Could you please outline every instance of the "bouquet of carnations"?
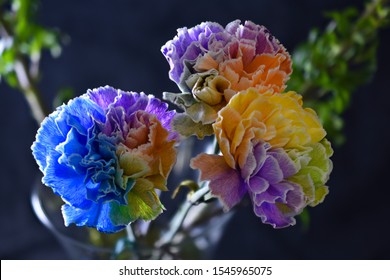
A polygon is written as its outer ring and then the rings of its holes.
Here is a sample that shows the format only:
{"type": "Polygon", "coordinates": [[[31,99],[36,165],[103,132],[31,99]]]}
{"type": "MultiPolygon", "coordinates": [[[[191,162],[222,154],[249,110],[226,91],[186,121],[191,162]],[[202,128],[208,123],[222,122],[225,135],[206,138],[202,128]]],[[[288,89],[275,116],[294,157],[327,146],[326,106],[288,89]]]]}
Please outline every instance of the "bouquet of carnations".
{"type": "Polygon", "coordinates": [[[204,203],[217,198],[226,213],[247,196],[250,200],[254,213],[262,222],[278,228],[294,225],[296,217],[308,206],[315,206],[322,202],[328,192],[327,182],[332,168],[332,149],[319,119],[313,109],[303,107],[302,96],[293,91],[284,91],[292,70],[292,62],[289,54],[280,42],[264,27],[249,21],[242,23],[237,20],[228,24],[225,28],[217,23],[205,22],[190,29],[184,28],[178,30],[178,35],[161,48],[170,65],[169,77],[179,86],[181,93],[165,93],[163,98],[175,104],[184,111],[180,113],[168,109],[168,104],[151,95],[115,89],[108,86],[93,89],[59,107],[43,121],[32,147],[33,154],[44,176],[42,182],[63,199],[62,212],[66,225],[89,226],[105,233],[113,233],[127,228],[132,242],[138,242],[132,226],[137,220],[152,221],[163,213],[164,207],[159,198],[159,192],[168,190],[167,179],[176,161],[176,145],[186,137],[194,135],[200,138],[210,136],[216,139],[213,154],[201,153],[192,159],[189,168],[200,170],[200,182],[191,180],[192,191],[185,202],[190,206],[179,208],[180,221],[163,230],[153,246],[169,246],[185,219],[189,209],[195,204],[204,203]]]}
{"type": "MultiPolygon", "coordinates": [[[[295,225],[297,215],[307,216],[306,208],[316,206],[322,202],[328,193],[327,182],[333,167],[330,158],[333,152],[326,130],[337,145],[343,141],[341,114],[348,104],[351,92],[373,74],[378,29],[386,25],[390,9],[385,6],[387,0],[372,0],[360,16],[355,8],[331,14],[332,20],[321,36],[316,30],[312,32],[307,43],[300,46],[292,56],[267,28],[249,21],[234,20],[225,26],[212,22],[204,22],[192,28],[179,28],[174,38],[160,49],[170,65],[169,78],[178,85],[179,93],[167,92],[162,93],[164,101],[151,95],[106,86],[93,89],[61,105],[52,114],[46,114],[35,85],[41,49],[59,50],[54,33],[35,25],[12,28],[13,21],[27,22],[29,14],[24,12],[26,3],[14,6],[15,12],[1,19],[0,56],[3,62],[0,72],[11,86],[15,86],[25,93],[34,116],[41,124],[32,147],[33,155],[43,175],[42,182],[60,199],[61,211],[65,226],[90,227],[91,238],[96,242],[108,241],[112,249],[111,257],[116,258],[125,253],[128,258],[185,258],[185,251],[204,250],[213,245],[198,240],[206,225],[214,233],[221,231],[232,210],[238,205],[249,204],[260,221],[277,229],[295,225]],[[159,223],[165,209],[161,197],[163,192],[173,191],[173,197],[184,188],[189,189],[186,198],[173,206],[174,213],[159,223]],[[183,178],[176,173],[187,174],[188,170],[198,171],[198,178],[183,178]],[[180,181],[172,185],[172,177],[180,177],[180,181]]],[[[218,238],[210,238],[215,243],[218,238]]]]}

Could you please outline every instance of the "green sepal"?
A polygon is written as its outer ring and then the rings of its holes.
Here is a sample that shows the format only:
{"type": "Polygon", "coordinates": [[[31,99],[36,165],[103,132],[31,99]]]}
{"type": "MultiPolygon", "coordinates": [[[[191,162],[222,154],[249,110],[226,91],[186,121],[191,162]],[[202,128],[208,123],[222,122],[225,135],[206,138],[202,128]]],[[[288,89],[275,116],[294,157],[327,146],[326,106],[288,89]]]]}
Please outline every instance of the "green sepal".
{"type": "Polygon", "coordinates": [[[164,92],[163,95],[163,99],[168,101],[176,105],[182,109],[185,110],[189,107],[197,102],[193,97],[191,93],[187,92],[182,93],[178,93],[164,92]]]}
{"type": "Polygon", "coordinates": [[[203,139],[205,136],[209,136],[213,134],[214,132],[211,124],[207,124],[205,125],[199,122],[197,123],[192,120],[188,115],[184,114],[177,114],[173,120],[172,125],[174,130],[181,134],[183,136],[188,137],[194,135],[196,135],[199,139],[203,139]]]}

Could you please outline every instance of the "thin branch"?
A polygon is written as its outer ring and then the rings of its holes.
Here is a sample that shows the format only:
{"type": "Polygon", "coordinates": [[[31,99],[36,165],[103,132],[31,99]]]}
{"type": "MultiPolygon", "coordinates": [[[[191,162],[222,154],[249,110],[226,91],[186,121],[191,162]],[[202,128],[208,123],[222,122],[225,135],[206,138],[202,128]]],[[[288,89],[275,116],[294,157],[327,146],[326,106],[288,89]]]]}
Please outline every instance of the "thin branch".
{"type": "MultiPolygon", "coordinates": [[[[39,125],[48,113],[49,112],[41,97],[41,95],[27,66],[27,63],[24,58],[22,54],[18,54],[15,60],[14,65],[14,70],[16,74],[20,90],[23,92],[30,108],[33,116],[39,125]]],[[[13,35],[11,29],[0,15],[0,24],[2,36],[5,38],[13,39],[13,35]]]]}
{"type": "Polygon", "coordinates": [[[20,58],[15,61],[14,69],[21,89],[24,94],[29,105],[33,116],[39,125],[48,113],[48,111],[44,103],[38,90],[32,81],[26,66],[20,58]]]}

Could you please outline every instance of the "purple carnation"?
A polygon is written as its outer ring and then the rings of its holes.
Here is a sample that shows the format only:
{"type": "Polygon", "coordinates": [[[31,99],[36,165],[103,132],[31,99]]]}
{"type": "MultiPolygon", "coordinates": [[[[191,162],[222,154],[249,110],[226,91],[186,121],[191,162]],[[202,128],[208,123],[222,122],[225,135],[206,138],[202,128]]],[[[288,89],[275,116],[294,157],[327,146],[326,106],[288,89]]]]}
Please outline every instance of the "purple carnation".
{"type": "Polygon", "coordinates": [[[184,70],[184,65],[188,63],[194,64],[199,55],[203,54],[208,51],[210,43],[218,39],[217,33],[218,34],[223,37],[224,28],[217,23],[208,22],[204,22],[194,27],[189,29],[185,27],[177,30],[178,35],[174,39],[167,42],[161,49],[162,52],[170,64],[171,69],[169,73],[170,78],[177,83],[179,83],[184,70]]]}
{"type": "Polygon", "coordinates": [[[186,114],[178,116],[174,122],[175,130],[186,136],[194,134],[201,138],[205,135],[210,135],[211,124],[215,122],[219,111],[227,105],[232,97],[241,91],[254,87],[260,94],[269,93],[280,93],[285,90],[287,81],[292,71],[291,57],[286,50],[279,42],[264,26],[257,25],[250,21],[241,22],[237,20],[230,23],[224,28],[219,24],[211,22],[204,22],[192,28],[186,28],[178,29],[178,35],[172,40],[167,42],[162,48],[162,52],[170,64],[169,76],[180,87],[181,93],[164,93],[164,98],[184,110],[186,114]]]}
{"type": "MultiPolygon", "coordinates": [[[[178,29],[178,33],[173,40],[169,41],[160,49],[170,64],[169,77],[180,86],[182,90],[185,88],[185,82],[191,74],[199,73],[209,71],[212,67],[232,83],[232,89],[236,90],[235,84],[240,82],[232,80],[223,73],[223,69],[225,62],[239,58],[242,59],[243,69],[238,71],[238,75],[245,78],[250,78],[249,73],[262,68],[265,73],[270,66],[267,61],[259,62],[254,60],[260,55],[264,55],[268,54],[273,56],[282,55],[276,62],[273,62],[277,68],[270,72],[280,71],[279,77],[276,82],[282,91],[283,86],[291,72],[291,60],[289,55],[284,48],[275,37],[271,35],[267,28],[261,25],[257,25],[250,21],[246,21],[243,25],[239,19],[231,22],[224,28],[217,23],[211,22],[204,22],[190,29],[184,28],[178,29]],[[206,63],[210,63],[210,59],[213,61],[212,66],[206,63]],[[243,71],[247,73],[241,73],[243,71]]],[[[255,83],[250,86],[256,86],[255,83]]]]}

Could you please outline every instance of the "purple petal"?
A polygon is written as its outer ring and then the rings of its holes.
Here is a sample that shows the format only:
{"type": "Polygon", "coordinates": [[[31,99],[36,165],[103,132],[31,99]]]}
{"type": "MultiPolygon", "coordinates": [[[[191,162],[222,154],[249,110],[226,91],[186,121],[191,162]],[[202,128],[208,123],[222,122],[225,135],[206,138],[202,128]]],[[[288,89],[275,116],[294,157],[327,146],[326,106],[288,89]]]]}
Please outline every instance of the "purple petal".
{"type": "Polygon", "coordinates": [[[238,28],[239,28],[241,22],[240,20],[236,20],[231,22],[226,25],[225,30],[229,33],[233,35],[236,34],[238,28]]]}
{"type": "Polygon", "coordinates": [[[254,144],[253,154],[257,161],[257,165],[255,169],[253,170],[252,174],[257,174],[262,167],[266,159],[266,155],[268,150],[270,147],[269,143],[263,142],[260,143],[255,145],[254,144]]]}
{"type": "Polygon", "coordinates": [[[268,181],[260,177],[256,176],[255,176],[251,178],[248,184],[248,190],[254,195],[260,194],[264,192],[268,189],[269,185],[268,181]]]}
{"type": "Polygon", "coordinates": [[[103,110],[107,109],[110,104],[113,103],[118,94],[117,90],[109,86],[104,86],[106,87],[100,87],[92,90],[88,90],[87,94],[89,98],[99,105],[103,110]]]}
{"type": "Polygon", "coordinates": [[[223,27],[217,23],[209,22],[204,22],[190,29],[184,28],[178,28],[177,35],[174,39],[167,42],[161,49],[162,53],[166,58],[170,65],[169,77],[178,84],[181,80],[181,77],[183,73],[184,63],[188,61],[193,61],[206,50],[208,49],[208,42],[213,35],[224,31],[223,27]]]}
{"type": "Polygon", "coordinates": [[[267,155],[267,157],[265,161],[257,175],[258,176],[262,177],[268,181],[271,183],[269,184],[277,183],[283,180],[283,173],[279,165],[278,161],[273,157],[269,155],[267,155]]]}
{"type": "Polygon", "coordinates": [[[286,181],[283,182],[277,183],[276,183],[269,186],[267,190],[261,193],[256,194],[253,201],[255,205],[260,205],[265,202],[273,203],[278,201],[281,202],[286,202],[286,196],[289,191],[294,189],[290,182],[286,181]]]}
{"type": "MultiPolygon", "coordinates": [[[[257,174],[262,167],[266,158],[267,151],[271,146],[267,143],[253,139],[245,145],[249,145],[249,152],[240,154],[240,156],[238,160],[241,171],[241,176],[245,181],[249,180],[249,177],[257,174]],[[242,165],[241,161],[244,162],[242,165]]],[[[240,146],[244,146],[242,142],[240,146]]],[[[254,134],[251,136],[254,137],[254,134]]]]}
{"type": "Polygon", "coordinates": [[[296,221],[294,217],[292,216],[286,215],[280,211],[276,204],[270,203],[265,203],[260,206],[254,206],[254,211],[256,215],[256,216],[260,217],[263,223],[271,224],[274,228],[281,228],[293,225],[295,225],[296,221]]]}
{"type": "Polygon", "coordinates": [[[247,191],[245,182],[242,179],[238,171],[231,168],[227,165],[223,156],[213,155],[201,154],[191,160],[191,168],[200,170],[201,174],[201,180],[210,180],[209,186],[211,193],[219,198],[224,205],[225,211],[229,210],[238,203],[239,203],[247,191]]]}
{"type": "Polygon", "coordinates": [[[127,92],[119,91],[118,96],[112,106],[117,107],[122,107],[126,110],[126,115],[129,116],[133,113],[139,110],[145,110],[146,107],[149,101],[148,96],[143,93],[129,92],[127,92]]]}
{"type": "Polygon", "coordinates": [[[264,223],[270,224],[275,228],[280,228],[295,224],[294,216],[299,214],[305,206],[304,195],[300,186],[294,183],[287,181],[286,181],[270,186],[267,191],[252,198],[255,214],[261,218],[264,223]]]}
{"type": "Polygon", "coordinates": [[[286,194],[286,204],[291,211],[292,214],[295,215],[299,214],[305,206],[305,202],[303,190],[302,190],[301,186],[295,183],[289,182],[289,184],[294,188],[286,194]]]}
{"type": "Polygon", "coordinates": [[[283,177],[286,178],[292,176],[298,172],[298,170],[294,163],[294,162],[283,149],[274,149],[269,151],[267,154],[270,155],[276,159],[279,165],[279,166],[283,173],[283,177]]]}
{"type": "Polygon", "coordinates": [[[173,117],[176,115],[176,111],[167,111],[168,109],[168,104],[164,102],[161,102],[160,100],[149,95],[149,102],[146,108],[145,109],[146,112],[156,115],[159,120],[164,128],[170,132],[170,137],[169,135],[168,140],[178,139],[179,135],[175,132],[172,131],[171,125],[173,117]]]}

